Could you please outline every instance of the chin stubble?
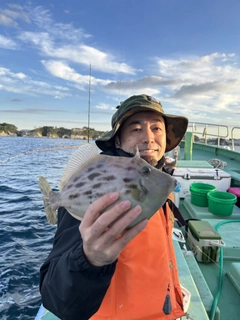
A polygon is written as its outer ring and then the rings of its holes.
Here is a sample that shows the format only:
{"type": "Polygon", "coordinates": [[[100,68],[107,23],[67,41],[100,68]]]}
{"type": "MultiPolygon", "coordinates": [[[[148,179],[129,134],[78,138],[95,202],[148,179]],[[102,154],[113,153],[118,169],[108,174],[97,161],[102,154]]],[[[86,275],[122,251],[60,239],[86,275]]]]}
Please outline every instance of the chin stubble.
{"type": "Polygon", "coordinates": [[[155,167],[158,163],[158,161],[154,158],[150,156],[141,156],[141,158],[142,158],[146,161],[151,165],[155,167]]]}

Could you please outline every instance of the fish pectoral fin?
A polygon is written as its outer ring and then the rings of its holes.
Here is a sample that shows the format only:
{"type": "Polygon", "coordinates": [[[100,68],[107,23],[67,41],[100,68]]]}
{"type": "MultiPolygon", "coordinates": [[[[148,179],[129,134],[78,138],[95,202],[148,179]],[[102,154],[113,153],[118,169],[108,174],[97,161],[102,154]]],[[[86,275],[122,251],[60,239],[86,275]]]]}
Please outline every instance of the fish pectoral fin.
{"type": "Polygon", "coordinates": [[[141,178],[139,181],[139,184],[141,188],[141,190],[139,190],[139,201],[142,202],[143,202],[145,198],[148,193],[148,191],[142,182],[141,178]]]}
{"type": "Polygon", "coordinates": [[[146,196],[146,193],[142,192],[140,192],[139,195],[139,201],[142,202],[143,202],[146,196]]]}
{"type": "Polygon", "coordinates": [[[136,201],[143,202],[146,196],[146,192],[137,188],[138,189],[133,189],[131,192],[131,194],[132,198],[136,200],[136,201]]]}

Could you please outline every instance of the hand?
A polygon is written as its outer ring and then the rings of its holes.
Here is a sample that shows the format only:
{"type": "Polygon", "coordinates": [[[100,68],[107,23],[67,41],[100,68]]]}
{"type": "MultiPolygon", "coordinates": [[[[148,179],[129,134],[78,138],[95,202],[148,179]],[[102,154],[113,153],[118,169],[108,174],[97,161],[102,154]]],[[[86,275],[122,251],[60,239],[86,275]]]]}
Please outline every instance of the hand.
{"type": "Polygon", "coordinates": [[[139,233],[146,227],[148,220],[144,220],[139,223],[130,229],[125,230],[129,224],[139,216],[142,210],[139,205],[130,210],[131,205],[130,201],[123,201],[115,205],[102,214],[101,213],[109,206],[118,200],[120,193],[114,192],[105,195],[92,203],[87,210],[81,223],[79,228],[83,241],[83,250],[88,260],[92,265],[101,266],[114,262],[118,257],[123,248],[139,233]],[[115,222],[114,221],[125,212],[130,211],[124,215],[115,222]]]}

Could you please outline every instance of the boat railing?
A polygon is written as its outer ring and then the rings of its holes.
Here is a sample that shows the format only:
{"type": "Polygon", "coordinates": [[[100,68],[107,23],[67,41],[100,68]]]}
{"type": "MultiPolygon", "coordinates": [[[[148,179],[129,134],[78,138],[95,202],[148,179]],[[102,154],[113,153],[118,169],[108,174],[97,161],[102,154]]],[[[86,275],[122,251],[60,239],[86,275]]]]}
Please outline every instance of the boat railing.
{"type": "Polygon", "coordinates": [[[235,144],[239,146],[240,146],[240,127],[236,127],[236,126],[232,128],[231,133],[232,151],[233,150],[235,150],[235,144]]]}
{"type": "Polygon", "coordinates": [[[214,124],[210,123],[193,122],[189,122],[188,128],[188,132],[192,132],[193,136],[193,142],[203,143],[207,145],[214,145],[216,146],[230,149],[235,150],[235,145],[240,145],[240,127],[232,127],[231,132],[229,127],[225,125],[214,124]]]}

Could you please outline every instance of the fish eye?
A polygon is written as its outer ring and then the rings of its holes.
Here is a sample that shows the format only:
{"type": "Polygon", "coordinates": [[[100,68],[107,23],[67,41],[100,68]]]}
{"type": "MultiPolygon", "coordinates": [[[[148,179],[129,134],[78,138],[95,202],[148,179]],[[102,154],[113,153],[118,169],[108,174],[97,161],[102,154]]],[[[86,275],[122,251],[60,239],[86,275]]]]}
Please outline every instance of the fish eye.
{"type": "Polygon", "coordinates": [[[145,166],[141,168],[143,169],[141,170],[143,174],[149,174],[151,172],[151,168],[149,166],[145,166]]]}

